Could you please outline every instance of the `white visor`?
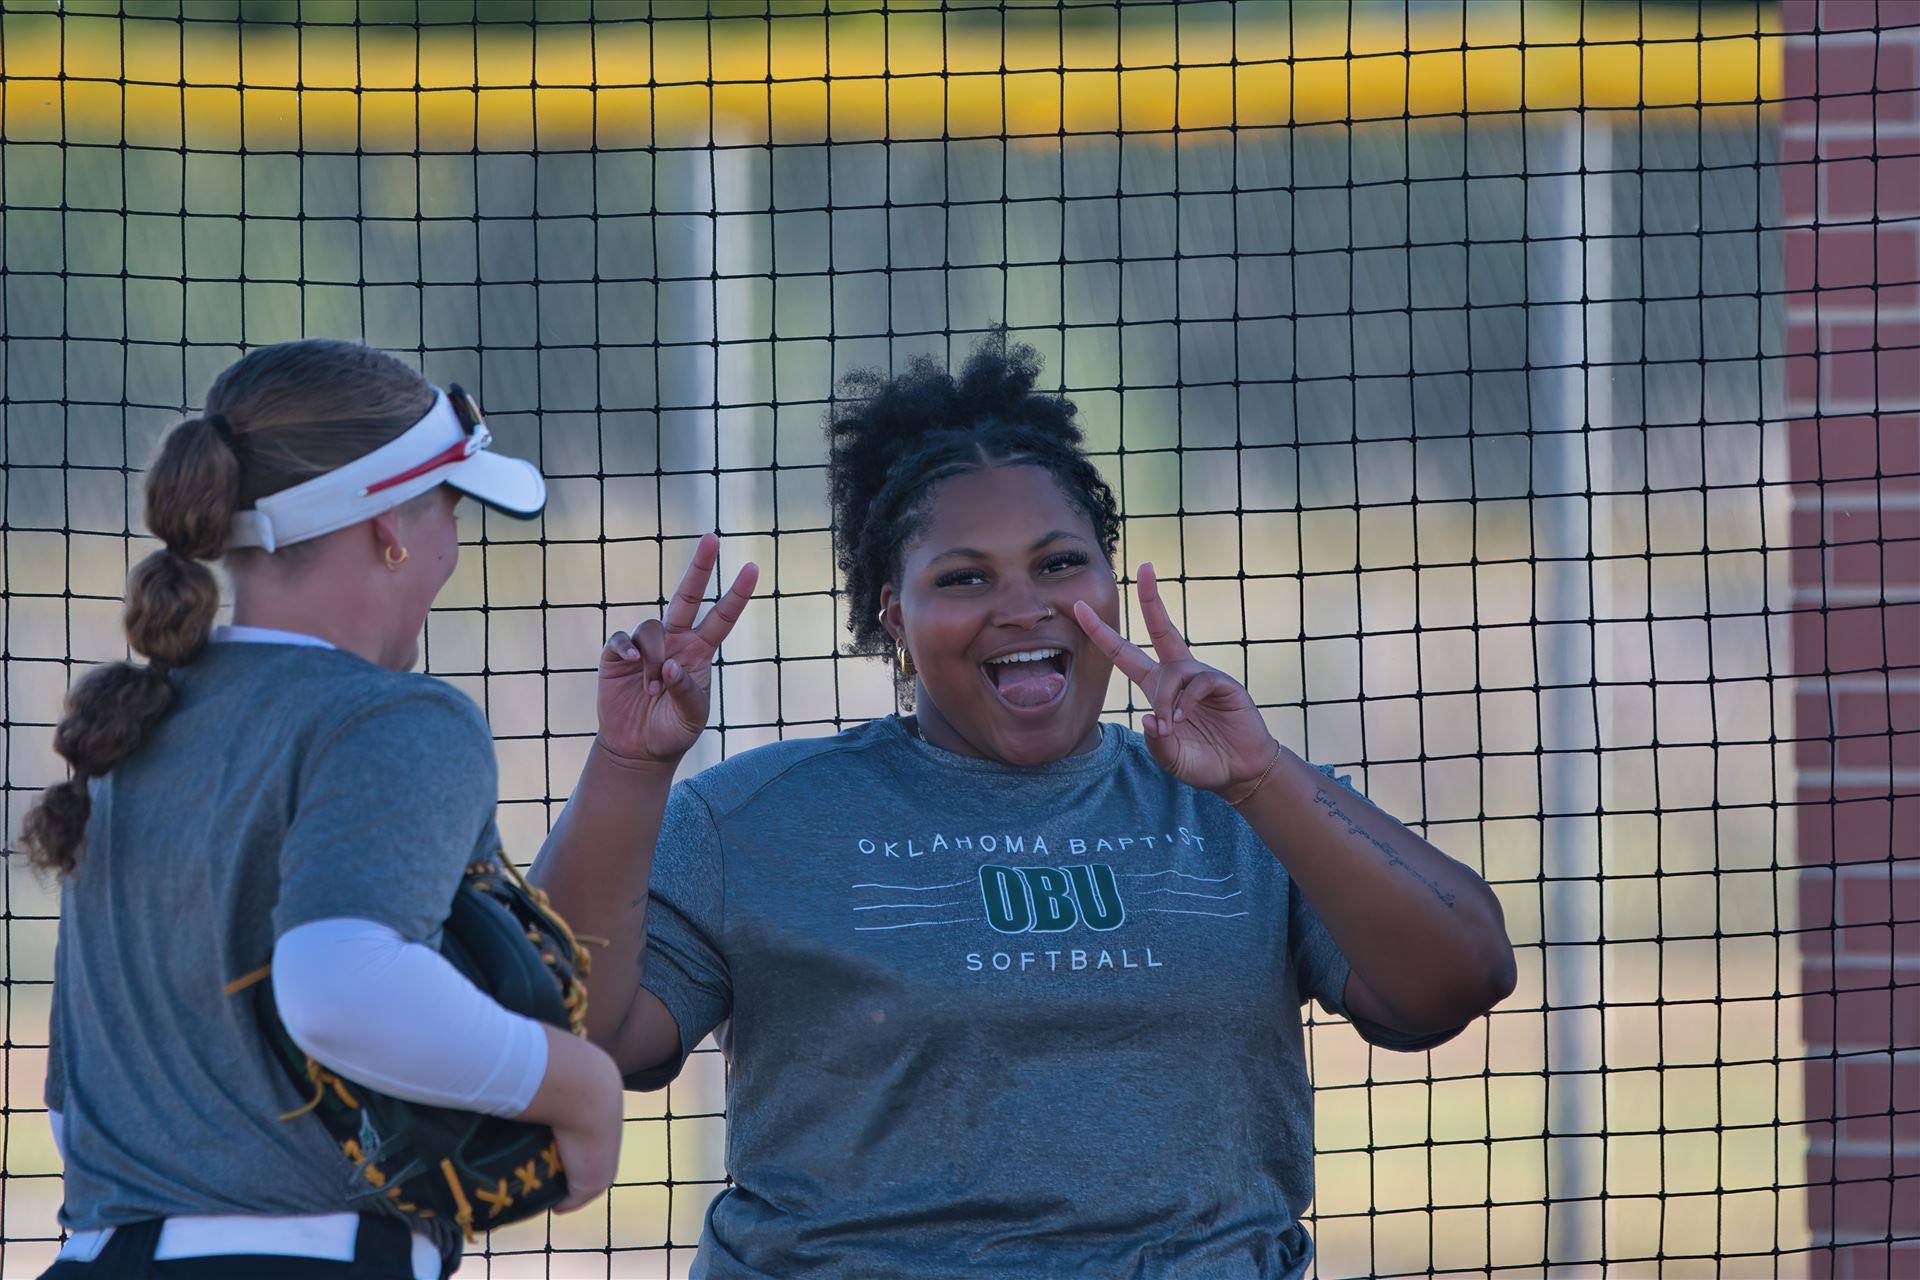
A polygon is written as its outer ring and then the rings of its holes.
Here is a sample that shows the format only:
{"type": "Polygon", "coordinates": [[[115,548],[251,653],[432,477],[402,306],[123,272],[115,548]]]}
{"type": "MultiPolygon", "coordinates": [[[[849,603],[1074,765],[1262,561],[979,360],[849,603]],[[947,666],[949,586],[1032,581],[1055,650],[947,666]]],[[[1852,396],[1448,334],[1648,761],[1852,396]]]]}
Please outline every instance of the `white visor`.
{"type": "Polygon", "coordinates": [[[255,508],[235,514],[228,548],[260,547],[269,552],[351,526],[391,509],[444,483],[495,509],[523,519],[539,515],[546,503],[546,486],[540,471],[529,462],[487,452],[492,437],[475,411],[471,431],[446,391],[435,388],[435,401],[424,416],[394,440],[334,470],[260,499],[255,508]]]}

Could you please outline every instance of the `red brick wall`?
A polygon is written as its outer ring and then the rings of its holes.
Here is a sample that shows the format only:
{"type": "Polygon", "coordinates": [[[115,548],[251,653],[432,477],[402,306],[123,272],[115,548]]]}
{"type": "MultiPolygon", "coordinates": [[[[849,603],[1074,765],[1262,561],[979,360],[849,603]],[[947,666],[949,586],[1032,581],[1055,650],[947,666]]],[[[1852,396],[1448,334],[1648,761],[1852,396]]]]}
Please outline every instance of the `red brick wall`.
{"type": "Polygon", "coordinates": [[[1786,231],[1787,379],[1791,466],[1798,808],[1810,1223],[1815,1252],[1809,1272],[1820,1277],[1920,1276],[1920,220],[1920,0],[1784,0],[1780,13],[1787,40],[1780,178],[1786,231]]]}

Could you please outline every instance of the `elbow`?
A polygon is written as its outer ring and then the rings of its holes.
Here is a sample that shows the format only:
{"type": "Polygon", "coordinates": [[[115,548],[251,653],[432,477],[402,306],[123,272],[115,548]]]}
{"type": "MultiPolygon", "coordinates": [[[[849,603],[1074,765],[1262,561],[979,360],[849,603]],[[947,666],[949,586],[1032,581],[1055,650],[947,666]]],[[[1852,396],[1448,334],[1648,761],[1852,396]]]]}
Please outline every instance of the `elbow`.
{"type": "Polygon", "coordinates": [[[272,991],[278,1015],[288,1035],[301,1050],[331,1068],[395,1027],[382,1025],[378,1002],[366,998],[369,981],[398,948],[408,945],[385,927],[358,920],[330,919],[296,927],[276,941],[271,974],[272,991]]]}
{"type": "Polygon", "coordinates": [[[1484,895],[1486,912],[1476,934],[1464,973],[1472,976],[1471,990],[1463,991],[1462,996],[1469,1009],[1466,1020],[1484,1015],[1509,997],[1517,987],[1517,962],[1511,942],[1505,928],[1504,914],[1497,895],[1488,887],[1484,895]]]}
{"type": "Polygon", "coordinates": [[[1481,1013],[1488,1012],[1512,995],[1517,985],[1517,963],[1510,941],[1502,934],[1486,967],[1485,1001],[1481,1013]]]}
{"type": "Polygon", "coordinates": [[[1497,924],[1475,950],[1468,964],[1463,967],[1456,998],[1461,1015],[1457,1022],[1463,1023],[1486,1014],[1512,994],[1517,984],[1517,966],[1514,951],[1502,927],[1497,924]]]}
{"type": "Polygon", "coordinates": [[[288,1035],[301,1050],[324,1064],[341,1059],[354,1033],[353,1021],[346,1001],[325,998],[321,983],[281,983],[276,980],[274,987],[275,1003],[282,1023],[288,1035]]]}
{"type": "Polygon", "coordinates": [[[1427,1020],[1436,1025],[1408,1028],[1424,1032],[1459,1028],[1486,1014],[1512,994],[1517,984],[1517,967],[1513,950],[1503,930],[1495,930],[1453,968],[1444,996],[1435,1002],[1433,1016],[1427,1020]]]}

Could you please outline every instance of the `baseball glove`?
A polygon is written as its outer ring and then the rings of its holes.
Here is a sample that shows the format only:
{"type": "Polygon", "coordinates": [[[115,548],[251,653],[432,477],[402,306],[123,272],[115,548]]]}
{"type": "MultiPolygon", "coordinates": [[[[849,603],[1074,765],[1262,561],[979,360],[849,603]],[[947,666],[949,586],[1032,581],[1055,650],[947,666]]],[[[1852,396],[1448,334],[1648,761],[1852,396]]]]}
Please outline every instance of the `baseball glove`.
{"type": "MultiPolygon", "coordinates": [[[[536,1124],[396,1099],[342,1078],[305,1053],[287,1033],[273,1001],[269,965],[228,985],[228,994],[251,990],[263,1031],[292,1082],[310,1101],[280,1118],[318,1117],[351,1164],[349,1199],[355,1209],[370,1210],[379,1199],[406,1218],[455,1223],[470,1243],[476,1230],[498,1227],[548,1211],[566,1196],[565,1175],[551,1129],[536,1124]]],[[[442,934],[440,952],[467,979],[512,1011],[582,1034],[585,1023],[588,956],[541,891],[527,883],[503,853],[467,868],[442,934]]]]}

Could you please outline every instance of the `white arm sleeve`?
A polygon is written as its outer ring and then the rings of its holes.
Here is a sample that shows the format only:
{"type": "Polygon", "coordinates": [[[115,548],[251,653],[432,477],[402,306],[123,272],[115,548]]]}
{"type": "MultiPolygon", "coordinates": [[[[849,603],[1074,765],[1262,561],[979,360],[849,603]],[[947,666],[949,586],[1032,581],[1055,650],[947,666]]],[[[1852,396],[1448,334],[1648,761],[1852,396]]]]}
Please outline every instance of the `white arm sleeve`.
{"type": "Polygon", "coordinates": [[[543,1079],[547,1063],[547,1038],[542,1023],[506,1010],[472,984],[436,950],[407,940],[386,925],[365,919],[329,918],[298,925],[280,936],[273,952],[272,981],[280,1016],[294,1042],[328,1069],[385,1093],[411,1101],[503,1116],[517,1116],[529,1106],[543,1079]]]}

